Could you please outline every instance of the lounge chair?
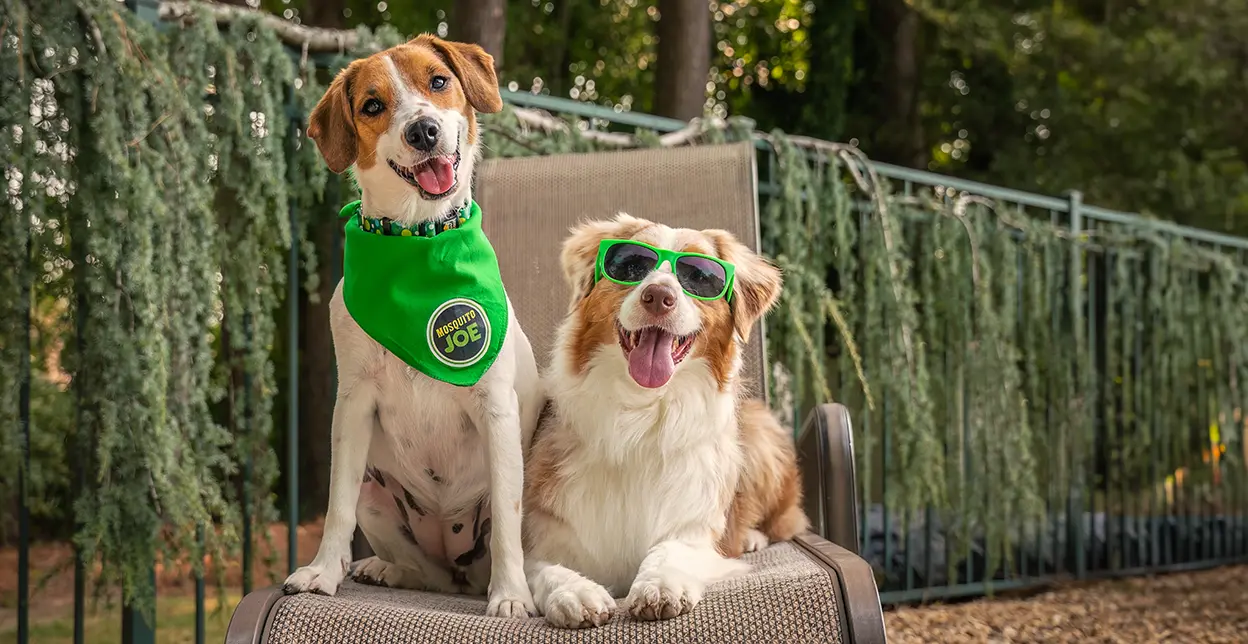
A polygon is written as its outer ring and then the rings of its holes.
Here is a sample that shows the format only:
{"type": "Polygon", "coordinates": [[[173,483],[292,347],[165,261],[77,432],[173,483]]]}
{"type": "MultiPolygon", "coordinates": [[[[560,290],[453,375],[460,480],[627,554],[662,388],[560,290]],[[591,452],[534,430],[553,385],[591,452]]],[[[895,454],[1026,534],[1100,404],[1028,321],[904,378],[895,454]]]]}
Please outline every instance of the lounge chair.
{"type": "MultiPolygon", "coordinates": [[[[583,642],[743,642],[748,643],[849,642],[871,644],[886,642],[883,619],[872,568],[858,555],[851,430],[847,409],[837,403],[816,407],[798,437],[807,511],[816,531],[745,556],[755,564],[750,575],[710,586],[703,601],[689,615],[658,622],[636,622],[621,609],[604,627],[582,630],[555,629],[538,617],[522,620],[484,617],[486,599],[375,587],[345,582],[335,597],[307,594],[284,596],[279,585],[249,593],[235,609],[227,635],[228,644],[340,643],[583,642]]],[[[509,294],[540,363],[546,363],[555,329],[566,313],[567,295],[558,263],[560,245],[572,225],[584,218],[608,218],[620,211],[675,226],[726,229],[757,249],[759,229],[754,148],[747,143],[725,145],[488,160],[478,172],[476,197],[486,215],[485,229],[495,246],[509,294]]],[[[765,391],[765,347],[761,325],[753,330],[744,368],[760,394],[765,391]]]]}

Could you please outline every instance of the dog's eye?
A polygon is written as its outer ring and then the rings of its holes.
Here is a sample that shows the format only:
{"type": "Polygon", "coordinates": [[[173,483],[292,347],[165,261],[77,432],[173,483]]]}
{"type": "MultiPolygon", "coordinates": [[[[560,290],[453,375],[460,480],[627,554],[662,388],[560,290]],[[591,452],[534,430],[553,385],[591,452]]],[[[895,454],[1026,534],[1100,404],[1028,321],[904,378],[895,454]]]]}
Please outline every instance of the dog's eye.
{"type": "Polygon", "coordinates": [[[430,86],[433,91],[439,91],[446,88],[448,84],[448,78],[441,76],[435,76],[431,79],[430,86]]]}
{"type": "Polygon", "coordinates": [[[363,105],[361,110],[364,115],[371,116],[376,116],[383,112],[385,108],[384,104],[379,99],[368,99],[363,105]]]}

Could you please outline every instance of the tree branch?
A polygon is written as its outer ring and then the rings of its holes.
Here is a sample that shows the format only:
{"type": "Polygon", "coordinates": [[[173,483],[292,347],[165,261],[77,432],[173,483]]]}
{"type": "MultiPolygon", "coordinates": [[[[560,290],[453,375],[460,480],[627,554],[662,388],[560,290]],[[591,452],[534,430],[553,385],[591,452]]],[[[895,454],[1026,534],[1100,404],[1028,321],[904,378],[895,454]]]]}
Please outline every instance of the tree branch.
{"type": "MultiPolygon", "coordinates": [[[[564,132],[569,131],[568,124],[564,121],[541,111],[521,108],[515,108],[514,112],[517,118],[524,126],[538,129],[547,132],[564,132]]],[[[620,133],[604,132],[593,130],[585,130],[578,133],[583,137],[607,145],[622,147],[633,147],[637,144],[635,137],[620,133]]]]}
{"type": "Polygon", "coordinates": [[[172,22],[193,20],[198,9],[203,9],[213,16],[218,24],[228,24],[237,19],[249,16],[259,16],[262,23],[273,30],[283,43],[296,47],[306,46],[312,53],[341,53],[349,50],[370,49],[381,49],[377,43],[361,42],[357,31],[309,27],[296,24],[269,13],[250,8],[195,0],[168,0],[160,4],[159,16],[162,20],[172,22]]]}

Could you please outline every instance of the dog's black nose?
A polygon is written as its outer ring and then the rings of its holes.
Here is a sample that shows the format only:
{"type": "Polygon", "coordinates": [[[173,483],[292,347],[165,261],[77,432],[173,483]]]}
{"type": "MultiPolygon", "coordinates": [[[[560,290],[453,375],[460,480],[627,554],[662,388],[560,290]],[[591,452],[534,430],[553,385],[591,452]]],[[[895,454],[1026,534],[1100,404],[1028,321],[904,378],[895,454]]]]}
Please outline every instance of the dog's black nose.
{"type": "Polygon", "coordinates": [[[407,126],[404,136],[406,142],[418,151],[430,152],[437,145],[440,129],[436,121],[429,117],[421,117],[407,126]]]}

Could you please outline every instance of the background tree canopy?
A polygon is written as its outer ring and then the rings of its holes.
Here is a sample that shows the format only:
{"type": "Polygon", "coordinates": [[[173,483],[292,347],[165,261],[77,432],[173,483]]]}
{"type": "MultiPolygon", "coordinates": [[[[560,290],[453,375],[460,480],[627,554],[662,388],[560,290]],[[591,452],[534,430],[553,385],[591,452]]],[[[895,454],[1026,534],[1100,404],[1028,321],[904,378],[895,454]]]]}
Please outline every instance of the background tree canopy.
{"type": "MultiPolygon", "coordinates": [[[[694,0],[694,5],[707,5],[709,63],[705,110],[754,118],[762,131],[775,127],[820,138],[855,142],[872,158],[1044,193],[1081,188],[1088,202],[1221,230],[1248,233],[1248,126],[1248,0],[737,0],[730,2],[694,0]]],[[[473,36],[490,30],[480,24],[503,21],[500,77],[505,86],[640,111],[662,112],[655,88],[676,91],[655,79],[662,55],[658,27],[665,9],[681,23],[671,27],[683,40],[703,38],[678,1],[630,0],[377,0],[232,0],[236,4],[252,4],[304,24],[333,27],[393,25],[399,32],[473,36]]],[[[697,69],[678,71],[699,93],[697,69]]],[[[669,65],[674,68],[689,62],[680,57],[669,65]]]]}
{"type": "MultiPolygon", "coordinates": [[[[512,90],[537,92],[629,110],[687,118],[703,112],[750,117],[763,132],[775,129],[856,145],[874,159],[1052,195],[1078,188],[1088,203],[1248,235],[1248,130],[1242,118],[1248,99],[1248,0],[606,0],[229,0],[258,7],[305,25],[344,28],[387,25],[406,35],[425,31],[484,43],[498,59],[501,83],[512,90]],[[678,33],[665,65],[660,34],[678,33]],[[712,55],[702,62],[687,55],[698,44],[712,55]]],[[[309,372],[331,374],[331,344],[316,303],[302,307],[308,321],[303,346],[309,372]]],[[[304,446],[311,490],[326,489],[328,422],[310,430],[304,446]]],[[[301,383],[301,419],[330,418],[333,381],[328,376],[301,383]]],[[[322,258],[320,302],[328,299],[336,253],[332,225],[313,233],[322,258]]],[[[309,507],[323,507],[323,494],[314,492],[309,507]]]]}

